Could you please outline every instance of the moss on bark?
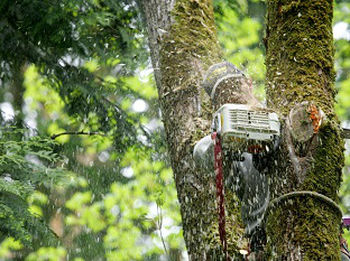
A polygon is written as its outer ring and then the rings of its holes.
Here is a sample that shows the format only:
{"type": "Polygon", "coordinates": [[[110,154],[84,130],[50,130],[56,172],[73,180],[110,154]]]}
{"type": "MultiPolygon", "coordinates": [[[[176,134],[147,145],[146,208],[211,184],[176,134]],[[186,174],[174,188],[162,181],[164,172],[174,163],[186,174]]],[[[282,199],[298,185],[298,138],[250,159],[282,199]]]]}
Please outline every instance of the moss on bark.
{"type": "Polygon", "coordinates": [[[339,227],[338,223],[340,216],[336,209],[332,206],[326,204],[318,199],[313,198],[309,197],[300,197],[283,203],[270,213],[266,229],[268,234],[270,235],[266,260],[302,260],[306,261],[311,260],[340,260],[339,239],[339,227]]]}
{"type": "Polygon", "coordinates": [[[270,107],[278,108],[283,115],[287,114],[292,106],[303,101],[312,101],[322,108],[325,113],[333,115],[333,105],[335,93],[333,84],[335,75],[333,67],[333,57],[334,53],[332,31],[332,19],[333,15],[332,0],[314,0],[306,1],[296,0],[292,1],[282,0],[270,0],[268,3],[268,14],[266,42],[267,89],[268,101],[270,107]],[[322,99],[317,99],[317,97],[322,97],[322,99]]]}
{"type": "Polygon", "coordinates": [[[187,140],[192,139],[192,133],[196,133],[198,138],[205,136],[206,131],[210,129],[209,121],[211,116],[207,111],[197,109],[203,105],[207,108],[208,101],[201,94],[200,86],[203,75],[208,67],[213,63],[220,61],[220,49],[217,42],[211,1],[201,1],[189,0],[191,1],[177,0],[173,9],[172,14],[175,21],[168,32],[166,33],[162,42],[160,59],[161,81],[162,87],[159,91],[163,111],[167,117],[164,117],[166,127],[170,127],[167,132],[170,146],[181,150],[188,145],[184,140],[177,144],[173,143],[180,140],[172,135],[178,129],[190,135],[180,135],[187,140]],[[187,120],[197,121],[195,125],[186,124],[187,120]],[[182,129],[187,125],[191,129],[182,129]],[[204,98],[204,103],[200,100],[204,98]],[[177,117],[182,114],[181,118],[177,117]],[[178,111],[174,114],[174,110],[178,111]]]}
{"type": "MultiPolygon", "coordinates": [[[[291,1],[283,0],[269,0],[266,39],[267,93],[269,106],[279,111],[282,117],[287,115],[293,107],[305,101],[310,101],[325,112],[327,120],[315,136],[315,144],[306,155],[296,155],[299,161],[307,161],[305,175],[302,179],[292,166],[290,157],[279,157],[277,167],[272,177],[275,197],[287,192],[301,190],[315,191],[338,201],[337,194],[341,180],[341,170],[343,166],[343,142],[340,136],[339,125],[335,115],[333,106],[335,93],[334,84],[335,73],[333,67],[333,57],[334,53],[332,31],[333,0],[312,0],[308,1],[296,0],[291,1]],[[295,181],[302,180],[300,184],[295,181]]],[[[323,203],[311,198],[306,197],[294,199],[285,206],[277,208],[270,212],[267,219],[268,247],[270,251],[270,258],[274,260],[340,260],[339,239],[338,240],[340,217],[338,212],[323,203]],[[292,247],[296,251],[289,251],[292,247]]],[[[281,155],[288,155],[285,139],[281,149],[281,155]]]]}
{"type": "MultiPolygon", "coordinates": [[[[203,77],[209,66],[221,61],[221,52],[217,39],[211,0],[177,0],[172,11],[174,22],[166,33],[162,36],[160,54],[160,83],[158,87],[171,161],[174,172],[178,195],[181,207],[184,235],[189,254],[191,260],[223,260],[224,256],[217,231],[218,217],[216,207],[215,178],[214,173],[205,173],[201,170],[195,168],[192,156],[193,147],[197,141],[209,133],[211,127],[212,105],[208,97],[201,88],[203,77]]],[[[239,219],[240,213],[239,207],[237,203],[227,206],[228,219],[234,219],[227,222],[226,230],[230,231],[229,235],[235,236],[228,238],[230,257],[238,254],[239,246],[243,241],[243,226],[239,219]]],[[[235,200],[231,194],[226,196],[228,201],[235,200]]]]}
{"type": "Polygon", "coordinates": [[[343,141],[337,128],[329,121],[326,125],[321,128],[318,138],[318,142],[319,146],[315,149],[314,155],[314,159],[312,159],[312,166],[306,176],[305,180],[300,189],[303,190],[309,190],[317,192],[327,196],[335,201],[338,201],[337,193],[341,182],[341,174],[344,161],[343,150],[343,141]]]}

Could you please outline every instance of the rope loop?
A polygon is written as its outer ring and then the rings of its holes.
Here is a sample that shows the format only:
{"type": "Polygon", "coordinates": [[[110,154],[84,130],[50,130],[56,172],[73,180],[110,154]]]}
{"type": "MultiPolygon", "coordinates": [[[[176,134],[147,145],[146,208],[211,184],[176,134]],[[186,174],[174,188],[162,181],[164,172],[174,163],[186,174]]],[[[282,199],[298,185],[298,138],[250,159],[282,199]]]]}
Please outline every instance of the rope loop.
{"type": "Polygon", "coordinates": [[[320,200],[326,203],[330,206],[334,208],[339,214],[339,215],[343,216],[342,210],[340,209],[339,205],[330,198],[322,194],[318,193],[314,191],[295,191],[283,195],[271,201],[270,202],[267,208],[266,212],[276,207],[286,200],[298,197],[307,196],[309,196],[320,200]]]}

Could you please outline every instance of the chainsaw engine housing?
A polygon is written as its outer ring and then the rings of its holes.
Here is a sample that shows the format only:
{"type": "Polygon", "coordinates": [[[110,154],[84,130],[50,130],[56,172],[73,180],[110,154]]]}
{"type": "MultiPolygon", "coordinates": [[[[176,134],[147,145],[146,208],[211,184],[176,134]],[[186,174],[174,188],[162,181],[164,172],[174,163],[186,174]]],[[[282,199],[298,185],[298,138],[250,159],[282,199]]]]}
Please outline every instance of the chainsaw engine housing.
{"type": "Polygon", "coordinates": [[[213,129],[220,134],[223,149],[228,149],[235,152],[244,153],[242,152],[258,153],[262,151],[267,151],[274,147],[275,144],[280,135],[280,123],[277,114],[261,108],[253,109],[247,105],[239,104],[225,104],[214,114],[213,125],[213,129]]]}

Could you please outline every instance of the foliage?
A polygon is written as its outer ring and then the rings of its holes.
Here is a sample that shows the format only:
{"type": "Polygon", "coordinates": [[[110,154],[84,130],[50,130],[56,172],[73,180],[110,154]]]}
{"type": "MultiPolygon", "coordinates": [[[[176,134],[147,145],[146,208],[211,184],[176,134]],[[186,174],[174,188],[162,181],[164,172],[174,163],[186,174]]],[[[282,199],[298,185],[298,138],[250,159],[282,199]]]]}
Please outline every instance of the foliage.
{"type": "Polygon", "coordinates": [[[35,64],[41,74],[45,76],[46,83],[57,90],[65,103],[65,110],[79,121],[84,122],[92,129],[106,132],[124,132],[124,135],[115,135],[113,142],[121,148],[136,141],[137,134],[133,124],[137,123],[131,116],[126,114],[119,104],[126,95],[121,87],[122,81],[117,77],[130,74],[136,68],[135,57],[141,65],[146,57],[142,47],[144,43],[144,38],[131,36],[143,33],[138,21],[135,4],[131,1],[96,1],[74,0],[47,1],[36,0],[18,2],[2,1],[0,8],[1,17],[0,28],[1,41],[0,56],[2,73],[1,78],[6,87],[11,82],[11,78],[27,64],[35,64]]]}
{"type": "Polygon", "coordinates": [[[5,259],[10,259],[12,255],[12,251],[20,250],[23,246],[22,245],[19,241],[14,240],[12,237],[8,237],[1,242],[0,247],[0,258],[5,259]]]}
{"type": "MultiPolygon", "coordinates": [[[[336,1],[334,17],[334,29],[338,30],[334,32],[335,40],[335,46],[336,50],[335,54],[336,62],[335,62],[337,74],[336,81],[336,87],[338,91],[337,97],[336,110],[337,114],[342,122],[342,126],[349,128],[350,113],[349,106],[350,95],[348,85],[349,85],[350,67],[349,52],[350,54],[350,43],[349,45],[350,35],[349,26],[350,22],[349,18],[350,8],[350,3],[347,1],[336,1]]],[[[343,182],[340,191],[341,204],[344,214],[348,216],[350,212],[350,168],[349,141],[346,142],[345,161],[345,166],[343,170],[343,182]]],[[[350,242],[350,235],[349,231],[345,231],[345,235],[348,242],[350,242]]]]}
{"type": "MultiPolygon", "coordinates": [[[[173,224],[178,224],[180,220],[172,176],[171,170],[165,167],[161,161],[156,161],[152,163],[147,157],[140,158],[136,149],[131,147],[126,154],[121,164],[131,176],[132,181],[126,184],[121,184],[116,182],[111,185],[110,191],[106,194],[102,200],[96,201],[91,200],[93,195],[90,191],[76,193],[66,202],[66,206],[70,211],[65,220],[66,224],[79,230],[86,235],[86,229],[100,234],[102,245],[103,243],[104,254],[107,260],[142,260],[150,255],[163,253],[163,249],[159,246],[160,242],[158,239],[159,228],[166,232],[169,228],[165,227],[160,228],[157,225],[163,217],[156,213],[156,209],[165,208],[164,213],[173,224]],[[147,252],[143,252],[146,247],[147,252]],[[148,242],[145,246],[144,242],[148,242]]],[[[170,249],[179,247],[182,243],[177,237],[179,230],[169,231],[166,240],[170,249]]],[[[73,247],[71,254],[73,257],[76,253],[73,247]]],[[[86,253],[82,253],[82,256],[87,259],[86,253]]],[[[77,239],[74,243],[80,245],[77,239]]]]}
{"type": "MultiPolygon", "coordinates": [[[[181,223],[174,183],[165,151],[163,127],[160,122],[156,91],[149,66],[145,34],[136,4],[131,0],[67,0],[51,1],[47,0],[17,1],[3,0],[0,4],[0,106],[6,101],[14,106],[16,93],[13,83],[17,74],[23,75],[22,111],[25,116],[25,123],[32,124],[36,131],[6,125],[1,115],[0,145],[0,258],[10,259],[16,256],[30,260],[132,260],[180,259],[185,247],[182,237],[181,223]],[[64,135],[54,141],[48,136],[67,131],[82,131],[98,131],[105,136],[88,136],[64,135]],[[147,105],[140,111],[136,110],[136,100],[147,105]]],[[[214,0],[219,39],[226,58],[235,64],[251,78],[260,98],[264,99],[263,81],[265,76],[263,38],[264,4],[257,0],[214,0]]],[[[337,110],[342,120],[348,120],[349,114],[347,83],[349,62],[349,39],[338,39],[336,43],[338,74],[339,103],[337,110]]],[[[348,18],[349,3],[345,1],[338,2],[335,13],[335,23],[342,22],[349,23],[348,18]]],[[[347,209],[350,188],[347,175],[341,192],[347,209]]]]}
{"type": "Polygon", "coordinates": [[[337,112],[342,121],[350,119],[350,111],[349,96],[350,98],[349,88],[345,87],[349,85],[350,67],[350,62],[348,58],[350,53],[350,47],[349,42],[350,38],[349,25],[350,21],[349,18],[350,8],[350,4],[345,1],[338,1],[341,3],[337,3],[335,11],[335,15],[334,28],[338,28],[338,31],[335,35],[336,39],[335,43],[336,51],[335,55],[336,57],[337,81],[336,86],[339,92],[337,97],[337,101],[338,101],[336,106],[337,112]]]}
{"type": "MultiPolygon", "coordinates": [[[[54,261],[59,261],[66,257],[66,252],[64,248],[60,247],[55,248],[51,247],[42,247],[36,252],[34,252],[28,255],[28,258],[27,256],[26,261],[43,261],[47,260],[54,261]]],[[[77,260],[79,259],[74,259],[77,260]]]]}
{"type": "Polygon", "coordinates": [[[225,3],[225,1],[218,1],[217,6],[221,8],[216,14],[216,18],[218,29],[218,37],[224,52],[225,59],[226,59],[237,66],[252,79],[255,93],[259,99],[264,100],[265,96],[264,91],[265,72],[264,59],[264,55],[265,51],[262,44],[263,40],[263,28],[262,24],[263,20],[265,6],[259,1],[238,1],[240,7],[230,8],[232,4],[231,2],[225,3]],[[232,28],[235,28],[235,33],[232,35],[232,28]],[[259,12],[255,10],[260,8],[259,12]]]}
{"type": "Polygon", "coordinates": [[[23,136],[24,130],[16,129],[10,126],[3,126],[0,130],[0,170],[1,174],[0,181],[0,236],[2,240],[6,237],[11,236],[20,241],[27,247],[30,248],[34,245],[43,244],[55,245],[57,240],[55,236],[42,219],[30,210],[27,198],[34,195],[35,190],[41,187],[49,188],[61,181],[66,176],[63,170],[57,167],[56,163],[61,159],[55,151],[56,142],[37,136],[27,138],[23,136]],[[38,242],[39,238],[45,239],[42,243],[38,242]]]}

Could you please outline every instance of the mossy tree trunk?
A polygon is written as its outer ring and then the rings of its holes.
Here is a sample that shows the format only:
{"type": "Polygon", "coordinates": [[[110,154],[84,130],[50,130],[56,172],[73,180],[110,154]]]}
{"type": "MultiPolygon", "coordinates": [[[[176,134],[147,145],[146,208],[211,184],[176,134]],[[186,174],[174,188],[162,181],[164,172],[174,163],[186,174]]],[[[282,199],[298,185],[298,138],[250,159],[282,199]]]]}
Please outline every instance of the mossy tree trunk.
{"type": "MultiPolygon", "coordinates": [[[[217,40],[213,12],[212,0],[145,0],[140,2],[147,23],[152,60],[167,139],[167,142],[179,200],[181,208],[184,236],[188,252],[191,260],[220,260],[224,258],[218,231],[218,217],[216,207],[215,177],[214,173],[207,173],[195,167],[192,155],[194,146],[198,140],[211,132],[212,106],[208,96],[201,87],[204,75],[209,66],[222,61],[220,48],[217,40]]],[[[226,201],[232,203],[226,205],[227,222],[226,226],[228,241],[228,252],[231,257],[238,255],[239,249],[244,248],[243,231],[239,218],[240,214],[238,201],[233,199],[234,195],[226,194],[226,201]]]]}
{"type": "MultiPolygon", "coordinates": [[[[275,160],[269,165],[272,196],[280,200],[269,208],[266,218],[266,224],[268,237],[266,259],[273,260],[340,260],[338,235],[339,231],[340,214],[330,200],[324,200],[323,195],[337,202],[337,192],[341,179],[341,169],[343,165],[343,146],[338,122],[335,116],[333,106],[335,90],[333,85],[334,79],[332,29],[332,1],[320,0],[301,1],[269,0],[268,5],[268,16],[266,42],[267,54],[267,86],[268,106],[279,112],[283,125],[281,144],[275,160]],[[297,194],[287,200],[279,196],[296,191],[312,191],[320,194],[311,193],[297,194]]],[[[191,260],[219,260],[224,258],[218,234],[218,225],[215,201],[215,178],[213,173],[205,173],[195,167],[192,154],[195,143],[209,133],[212,110],[212,105],[208,97],[200,87],[204,75],[209,66],[222,61],[220,49],[217,42],[211,0],[139,0],[146,19],[152,60],[174,176],[176,184],[183,222],[184,237],[191,260]]],[[[245,247],[242,227],[239,221],[239,205],[233,194],[226,193],[226,202],[228,227],[229,254],[234,260],[238,260],[238,250],[245,247]]],[[[224,100],[235,103],[234,96],[224,100]]]]}
{"type": "MultiPolygon", "coordinates": [[[[333,38],[332,31],[333,1],[329,0],[290,1],[284,0],[267,0],[268,10],[266,42],[266,53],[267,78],[266,85],[268,106],[278,111],[283,119],[288,118],[288,123],[284,127],[284,136],[277,161],[277,167],[271,166],[272,189],[275,199],[288,192],[303,191],[314,191],[338,202],[337,194],[341,180],[341,173],[343,165],[343,142],[341,138],[339,124],[335,115],[333,106],[335,93],[334,84],[335,74],[333,66],[333,38]]],[[[280,198],[267,214],[267,226],[269,258],[279,260],[340,260],[339,235],[340,213],[330,201],[322,200],[320,196],[312,196],[304,193],[287,198],[280,198]]]]}

